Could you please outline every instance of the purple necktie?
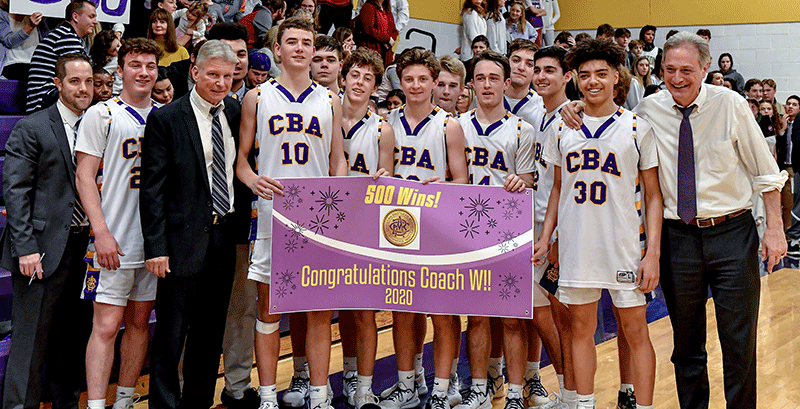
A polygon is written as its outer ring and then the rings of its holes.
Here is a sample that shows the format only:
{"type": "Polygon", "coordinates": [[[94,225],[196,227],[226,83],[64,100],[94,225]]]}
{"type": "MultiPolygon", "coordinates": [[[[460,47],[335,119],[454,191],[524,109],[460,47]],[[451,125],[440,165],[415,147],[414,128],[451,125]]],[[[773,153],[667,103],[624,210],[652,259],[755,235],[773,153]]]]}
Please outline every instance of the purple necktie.
{"type": "Polygon", "coordinates": [[[695,170],[695,161],[694,154],[693,135],[689,117],[695,106],[684,108],[677,107],[683,115],[683,118],[680,125],[679,136],[677,171],[677,214],[684,223],[688,224],[694,219],[697,213],[695,170]]]}

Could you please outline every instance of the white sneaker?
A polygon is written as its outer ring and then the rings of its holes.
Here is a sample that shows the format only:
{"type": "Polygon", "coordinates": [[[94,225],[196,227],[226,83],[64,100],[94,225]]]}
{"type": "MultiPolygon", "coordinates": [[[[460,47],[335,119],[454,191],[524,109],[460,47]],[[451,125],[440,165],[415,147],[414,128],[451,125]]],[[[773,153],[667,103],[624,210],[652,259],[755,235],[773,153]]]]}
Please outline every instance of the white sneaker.
{"type": "Polygon", "coordinates": [[[305,401],[309,394],[309,380],[307,371],[298,373],[296,371],[295,374],[292,378],[289,387],[284,394],[281,401],[287,406],[295,408],[299,408],[305,406],[305,401]]]}
{"type": "Polygon", "coordinates": [[[492,405],[490,397],[487,390],[484,388],[471,387],[466,396],[460,404],[456,405],[453,409],[491,409],[492,405]]]}
{"type": "Polygon", "coordinates": [[[380,401],[379,406],[384,409],[406,409],[418,407],[420,403],[419,395],[413,390],[408,388],[401,383],[398,383],[384,400],[380,401]]]}
{"type": "Polygon", "coordinates": [[[429,390],[426,383],[425,376],[425,371],[424,366],[419,373],[415,373],[415,381],[417,393],[419,396],[423,396],[427,394],[429,390]]]}
{"type": "Polygon", "coordinates": [[[378,405],[379,401],[378,399],[370,389],[366,394],[360,395],[356,394],[355,399],[355,405],[354,405],[356,409],[380,409],[380,406],[378,405]]]}
{"type": "Polygon", "coordinates": [[[334,409],[332,405],[331,404],[331,398],[327,397],[325,400],[316,405],[312,408],[309,409],[334,409]]]}
{"type": "Polygon", "coordinates": [[[525,380],[525,384],[523,390],[523,396],[529,407],[536,407],[548,404],[551,400],[548,393],[542,384],[541,381],[540,375],[535,373],[531,378],[525,380]]]}
{"type": "Polygon", "coordinates": [[[443,393],[443,394],[439,395],[438,393],[433,393],[430,397],[428,403],[430,405],[430,409],[451,409],[449,404],[447,395],[443,393]]]}
{"type": "Polygon", "coordinates": [[[460,391],[461,387],[461,383],[459,377],[457,373],[451,373],[450,378],[447,395],[448,402],[451,407],[460,404],[462,401],[462,397],[460,391]]]}
{"type": "Polygon", "coordinates": [[[522,397],[519,393],[515,393],[516,396],[510,396],[513,394],[506,395],[506,401],[504,409],[525,409],[524,401],[522,397]]]}
{"type": "Polygon", "coordinates": [[[258,409],[279,409],[279,406],[277,402],[271,401],[261,401],[261,402],[258,409]]]}
{"type": "Polygon", "coordinates": [[[555,393],[551,393],[546,403],[536,406],[532,406],[528,409],[569,409],[569,407],[566,403],[562,402],[559,396],[555,393]]]}
{"type": "Polygon", "coordinates": [[[505,378],[502,372],[496,377],[493,377],[490,373],[488,376],[488,393],[491,399],[497,399],[502,397],[506,395],[505,386],[505,378]]]}
{"type": "Polygon", "coordinates": [[[350,406],[355,406],[355,398],[357,386],[357,375],[356,371],[346,371],[343,376],[343,389],[342,387],[343,396],[347,398],[347,401],[350,406]]]}
{"type": "Polygon", "coordinates": [[[130,397],[122,398],[118,400],[113,404],[112,409],[134,409],[134,404],[138,402],[141,396],[137,393],[130,397]]]}

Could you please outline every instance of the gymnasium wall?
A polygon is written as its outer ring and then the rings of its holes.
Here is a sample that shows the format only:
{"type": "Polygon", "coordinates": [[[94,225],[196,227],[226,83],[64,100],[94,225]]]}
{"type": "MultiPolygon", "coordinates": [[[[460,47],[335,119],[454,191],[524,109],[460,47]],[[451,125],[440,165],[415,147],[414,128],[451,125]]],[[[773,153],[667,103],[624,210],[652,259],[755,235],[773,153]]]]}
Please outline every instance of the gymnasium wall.
{"type": "MultiPolygon", "coordinates": [[[[795,2],[767,0],[719,0],[709,1],[667,0],[560,0],[561,17],[556,26],[556,30],[568,30],[575,34],[584,31],[593,35],[598,24],[608,23],[615,27],[628,27],[633,34],[632,38],[638,38],[640,26],[651,24],[657,26],[656,45],[661,46],[668,31],[674,29],[695,32],[699,27],[712,30],[711,50],[714,61],[711,69],[716,69],[717,56],[726,51],[734,56],[734,68],[746,78],[773,78],[778,86],[777,100],[784,102],[789,95],[800,93],[800,9],[795,2]]],[[[463,0],[409,0],[411,19],[409,26],[401,35],[400,50],[413,45],[420,45],[431,48],[435,40],[436,55],[451,53],[459,46],[460,12],[463,0]]]]}

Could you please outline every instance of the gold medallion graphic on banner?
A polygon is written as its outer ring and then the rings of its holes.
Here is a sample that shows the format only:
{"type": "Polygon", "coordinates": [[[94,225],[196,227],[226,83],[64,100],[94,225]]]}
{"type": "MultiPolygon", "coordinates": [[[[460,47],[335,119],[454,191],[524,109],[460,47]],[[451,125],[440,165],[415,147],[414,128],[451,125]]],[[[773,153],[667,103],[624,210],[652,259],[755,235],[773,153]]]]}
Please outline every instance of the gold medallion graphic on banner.
{"type": "Polygon", "coordinates": [[[386,240],[395,246],[402,247],[406,246],[413,242],[417,234],[417,221],[411,213],[402,209],[393,209],[384,216],[382,223],[382,232],[386,240]]]}

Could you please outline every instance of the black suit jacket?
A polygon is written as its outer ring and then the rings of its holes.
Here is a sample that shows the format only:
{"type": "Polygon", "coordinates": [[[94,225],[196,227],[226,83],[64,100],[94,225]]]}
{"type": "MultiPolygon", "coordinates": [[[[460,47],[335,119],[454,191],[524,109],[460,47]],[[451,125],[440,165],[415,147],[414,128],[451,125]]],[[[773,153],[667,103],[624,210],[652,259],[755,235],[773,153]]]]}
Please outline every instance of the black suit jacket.
{"type": "MultiPolygon", "coordinates": [[[[209,243],[209,232],[212,227],[212,201],[202,144],[197,123],[188,94],[152,113],[147,122],[142,150],[142,182],[140,190],[140,210],[144,241],[145,259],[168,255],[171,274],[184,277],[192,276],[202,269],[209,243]]],[[[238,140],[240,108],[234,99],[226,98],[224,111],[234,140],[238,140]]]]}
{"type": "MultiPolygon", "coordinates": [[[[800,167],[800,141],[800,118],[796,118],[792,125],[792,145],[793,147],[791,155],[791,160],[793,168],[800,167]]],[[[776,136],[776,155],[777,155],[779,167],[782,171],[785,167],[786,147],[786,131],[785,133],[776,136]]]]}
{"type": "Polygon", "coordinates": [[[75,169],[65,129],[57,107],[54,105],[21,119],[13,129],[6,146],[3,183],[7,214],[7,225],[2,236],[2,258],[0,265],[14,273],[19,273],[19,257],[34,253],[46,254],[43,263],[44,276],[48,277],[56,270],[65,250],[76,200],[75,169]]]}

